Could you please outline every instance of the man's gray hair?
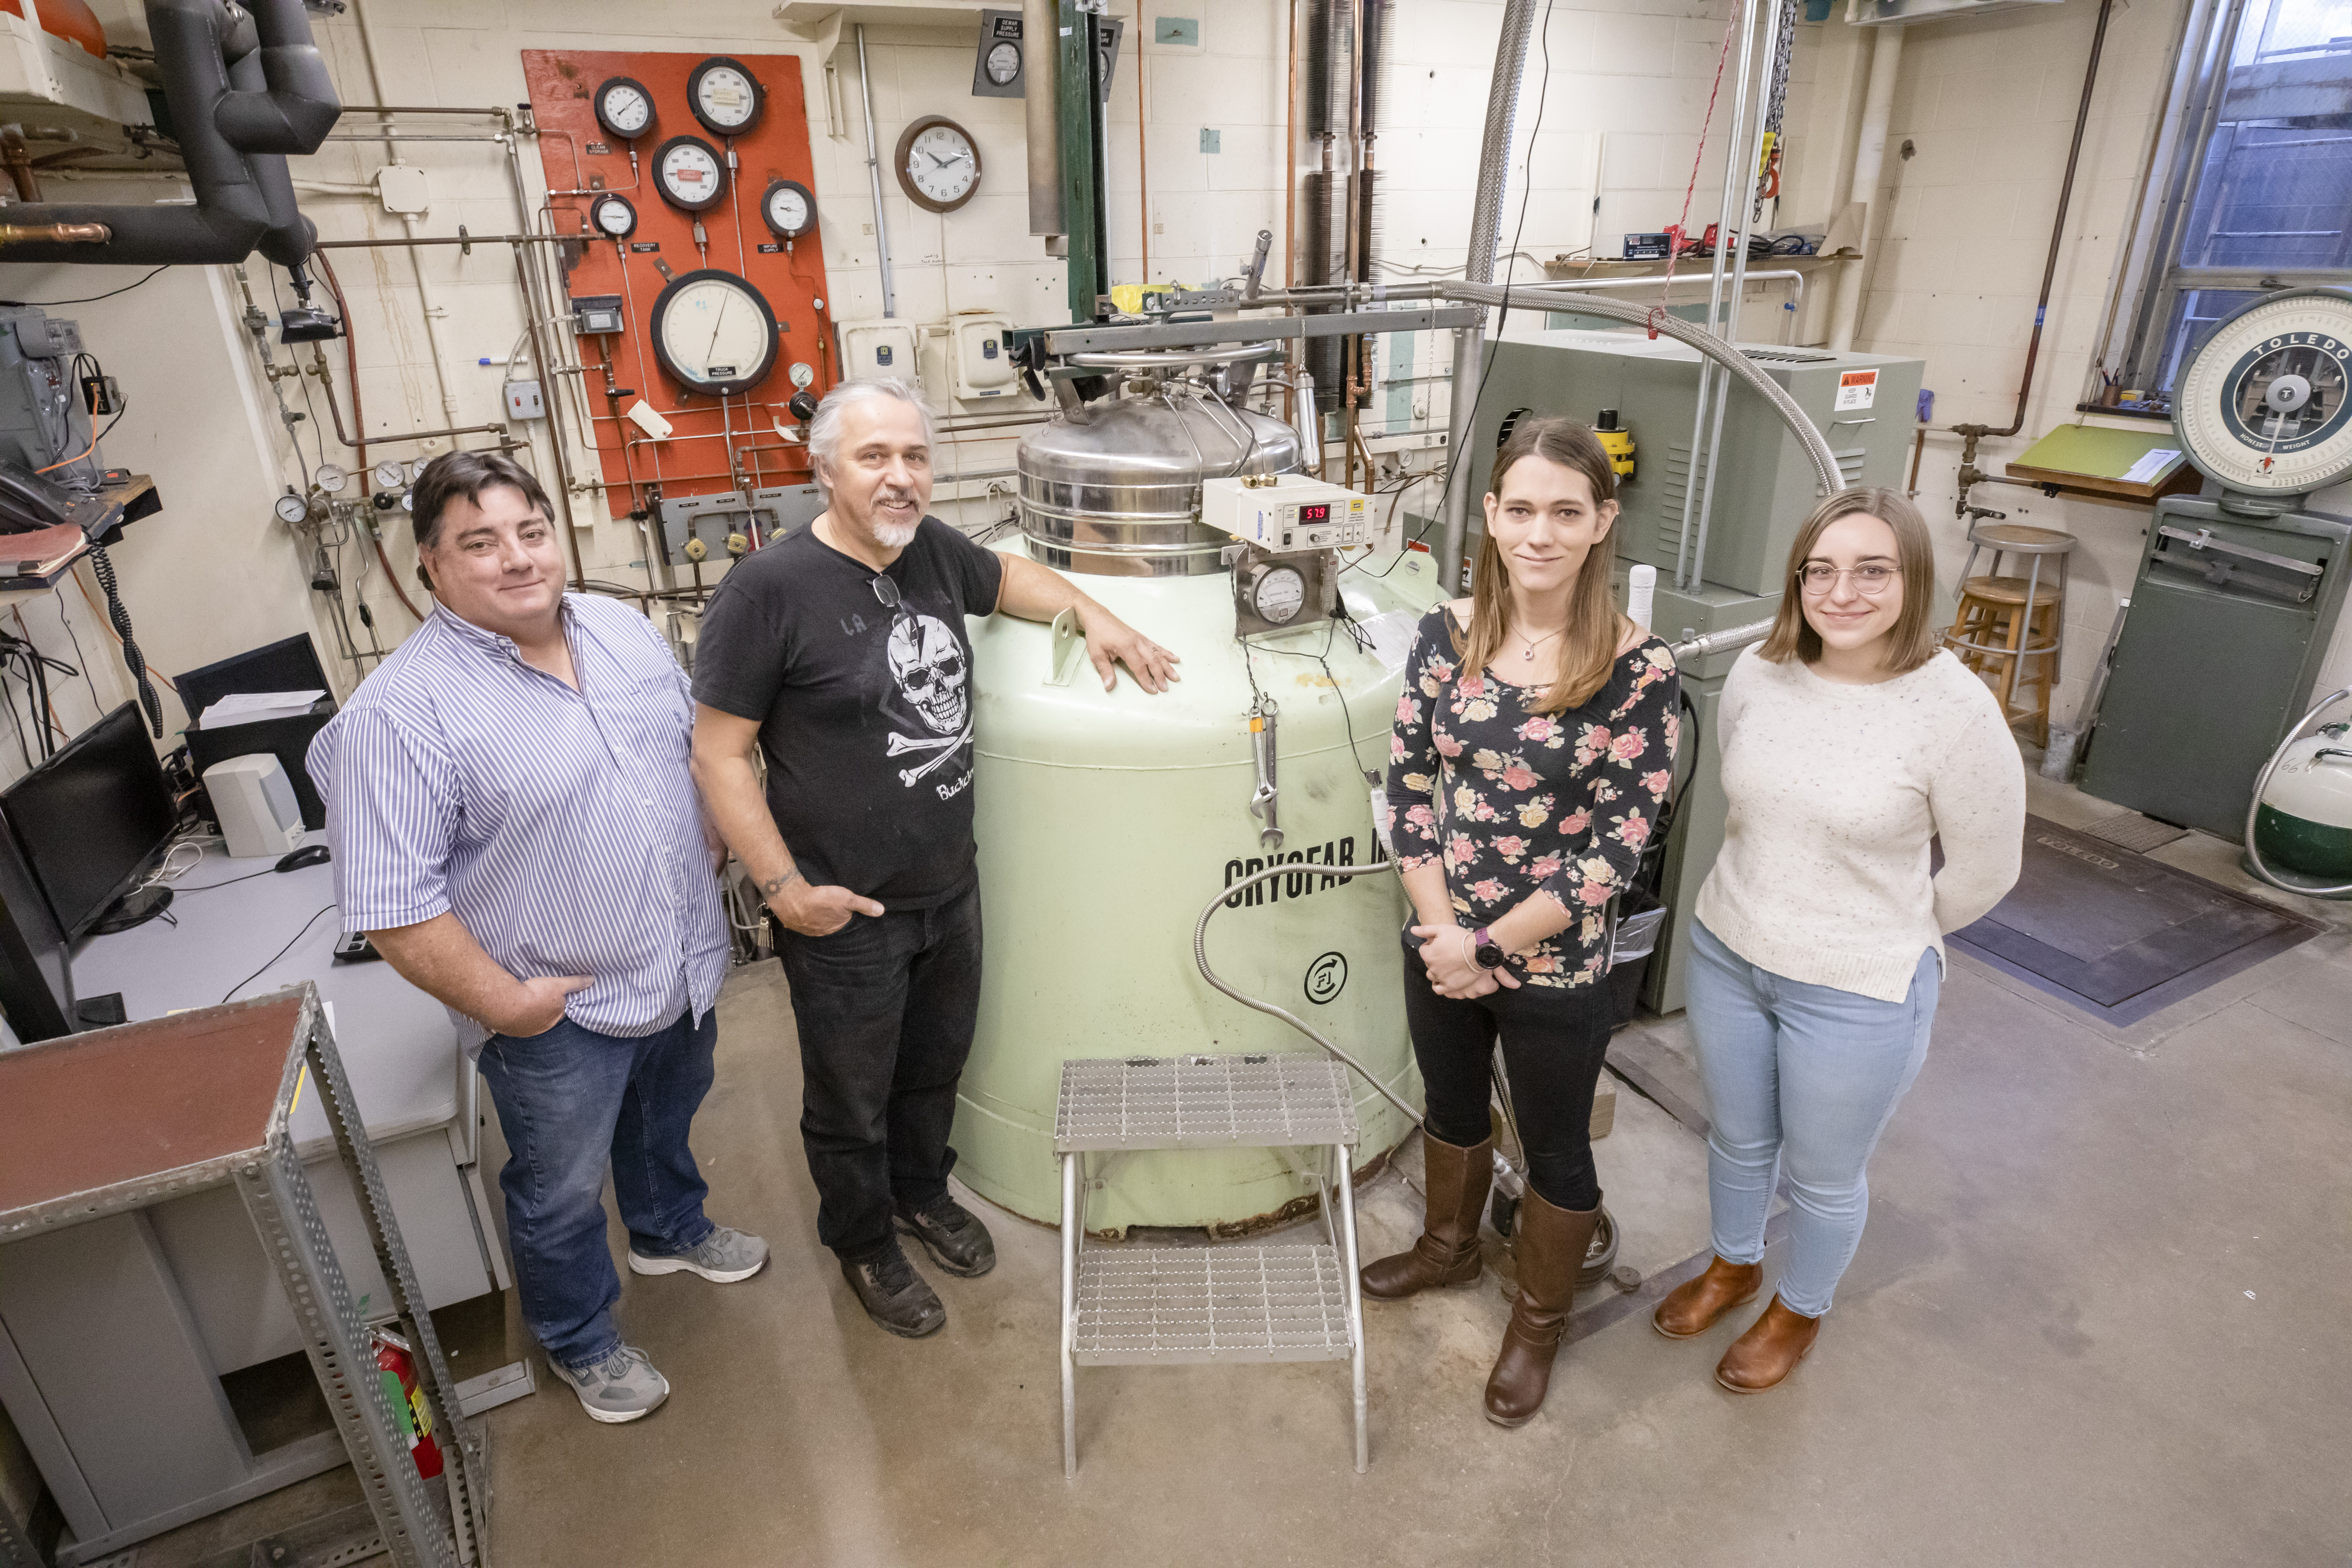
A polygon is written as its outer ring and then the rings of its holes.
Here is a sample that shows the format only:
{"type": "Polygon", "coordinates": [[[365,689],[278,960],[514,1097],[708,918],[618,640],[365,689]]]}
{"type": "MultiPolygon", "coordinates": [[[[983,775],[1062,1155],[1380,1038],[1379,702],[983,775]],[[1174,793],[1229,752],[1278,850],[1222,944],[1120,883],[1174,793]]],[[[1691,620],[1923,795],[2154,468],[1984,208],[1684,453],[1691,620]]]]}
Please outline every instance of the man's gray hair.
{"type": "Polygon", "coordinates": [[[932,413],[911,386],[895,378],[877,377],[847,380],[838,384],[822,399],[811,422],[806,442],[813,455],[829,465],[837,465],[843,419],[850,407],[871,402],[894,400],[912,407],[918,414],[927,446],[936,439],[932,413]]]}

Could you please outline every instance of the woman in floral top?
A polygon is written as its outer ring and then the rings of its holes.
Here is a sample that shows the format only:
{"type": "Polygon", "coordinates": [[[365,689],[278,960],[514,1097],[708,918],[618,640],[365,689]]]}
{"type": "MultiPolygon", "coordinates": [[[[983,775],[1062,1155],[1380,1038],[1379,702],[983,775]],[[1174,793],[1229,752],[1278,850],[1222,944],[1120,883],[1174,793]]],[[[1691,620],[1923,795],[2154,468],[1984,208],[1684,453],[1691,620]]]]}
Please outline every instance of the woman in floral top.
{"type": "Polygon", "coordinates": [[[1528,1192],[1517,1225],[1518,1298],[1485,1396],[1489,1420],[1516,1427],[1540,1409],[1580,1266],[1599,1219],[1601,1201],[1588,1134],[1592,1099],[1612,1022],[1606,968],[1606,904],[1629,884],[1669,795],[1677,731],[1677,679],[1670,650],[1615,610],[1610,593],[1608,536],[1618,511],[1610,458],[1588,429],[1563,418],[1525,420],[1496,456],[1471,598],[1433,610],[1421,623],[1396,716],[1386,795],[1393,852],[1415,910],[1405,974],[1407,1020],[1427,1092],[1424,1231],[1412,1248],[1364,1268],[1364,1293],[1385,1300],[1477,1280],[1481,1268],[1479,1225],[1492,1177],[1488,1062],[1499,1032],[1528,1164],[1528,1192]]]}

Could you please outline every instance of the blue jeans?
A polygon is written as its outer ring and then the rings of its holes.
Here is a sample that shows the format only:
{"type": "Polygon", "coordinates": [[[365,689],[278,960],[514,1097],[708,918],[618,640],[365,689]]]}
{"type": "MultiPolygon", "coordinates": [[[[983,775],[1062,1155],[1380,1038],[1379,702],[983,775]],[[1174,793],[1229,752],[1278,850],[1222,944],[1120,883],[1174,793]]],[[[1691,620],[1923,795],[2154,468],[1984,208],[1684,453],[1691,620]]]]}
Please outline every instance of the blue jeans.
{"type": "Polygon", "coordinates": [[[621,1289],[607,1242],[602,1187],[607,1163],[633,1250],[648,1257],[682,1253],[699,1244],[714,1227],[702,1210],[708,1191],[688,1144],[690,1122],[714,1079],[715,1012],[695,1022],[690,1006],[668,1026],[646,1037],[623,1037],[599,1034],[568,1020],[533,1037],[490,1037],[479,1062],[511,1154],[500,1173],[522,1318],[551,1361],[571,1369],[602,1362],[623,1342],[611,1315],[621,1289]]]}
{"type": "Polygon", "coordinates": [[[1709,1176],[1714,1251],[1729,1263],[1759,1262],[1778,1170],[1785,1163],[1793,1207],[1789,1254],[1777,1286],[1784,1306],[1809,1318],[1822,1316],[1857,1247],[1868,1214],[1867,1160],[1926,1057],[1942,975],[1935,951],[1924,950],[1905,1001],[1894,1003],[1778,975],[1743,960],[1701,923],[1695,922],[1687,1005],[1710,1108],[1709,1176]]]}

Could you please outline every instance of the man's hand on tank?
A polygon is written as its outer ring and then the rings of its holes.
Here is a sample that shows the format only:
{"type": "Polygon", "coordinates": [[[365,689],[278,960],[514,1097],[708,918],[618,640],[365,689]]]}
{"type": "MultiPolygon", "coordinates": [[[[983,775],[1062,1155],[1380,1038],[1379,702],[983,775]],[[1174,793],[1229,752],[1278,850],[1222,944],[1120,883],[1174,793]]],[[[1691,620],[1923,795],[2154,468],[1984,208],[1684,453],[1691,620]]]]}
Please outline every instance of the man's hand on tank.
{"type": "Polygon", "coordinates": [[[800,934],[821,937],[838,931],[856,913],[877,918],[885,912],[883,904],[839,886],[812,887],[793,873],[782,890],[767,895],[768,905],[784,925],[800,934]]]}
{"type": "Polygon", "coordinates": [[[1089,659],[1102,679],[1107,691],[1117,688],[1117,665],[1123,664],[1146,692],[1160,694],[1181,679],[1176,668],[1181,658],[1160,646],[1098,605],[1078,612],[1089,659]]]}

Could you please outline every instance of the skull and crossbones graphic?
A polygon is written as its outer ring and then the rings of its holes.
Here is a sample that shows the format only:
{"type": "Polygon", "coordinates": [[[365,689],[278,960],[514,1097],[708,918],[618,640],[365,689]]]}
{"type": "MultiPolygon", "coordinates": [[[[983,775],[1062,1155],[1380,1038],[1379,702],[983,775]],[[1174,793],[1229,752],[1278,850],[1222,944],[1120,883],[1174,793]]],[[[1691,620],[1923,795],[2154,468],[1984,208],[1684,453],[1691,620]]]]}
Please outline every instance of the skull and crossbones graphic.
{"type": "Polygon", "coordinates": [[[917,716],[941,739],[916,739],[894,732],[887,737],[886,755],[897,756],[911,752],[935,752],[926,763],[898,771],[903,784],[908,786],[951,760],[972,737],[971,708],[968,688],[970,668],[962,647],[947,624],[926,615],[907,615],[895,620],[887,640],[886,656],[892,679],[917,716]]]}

